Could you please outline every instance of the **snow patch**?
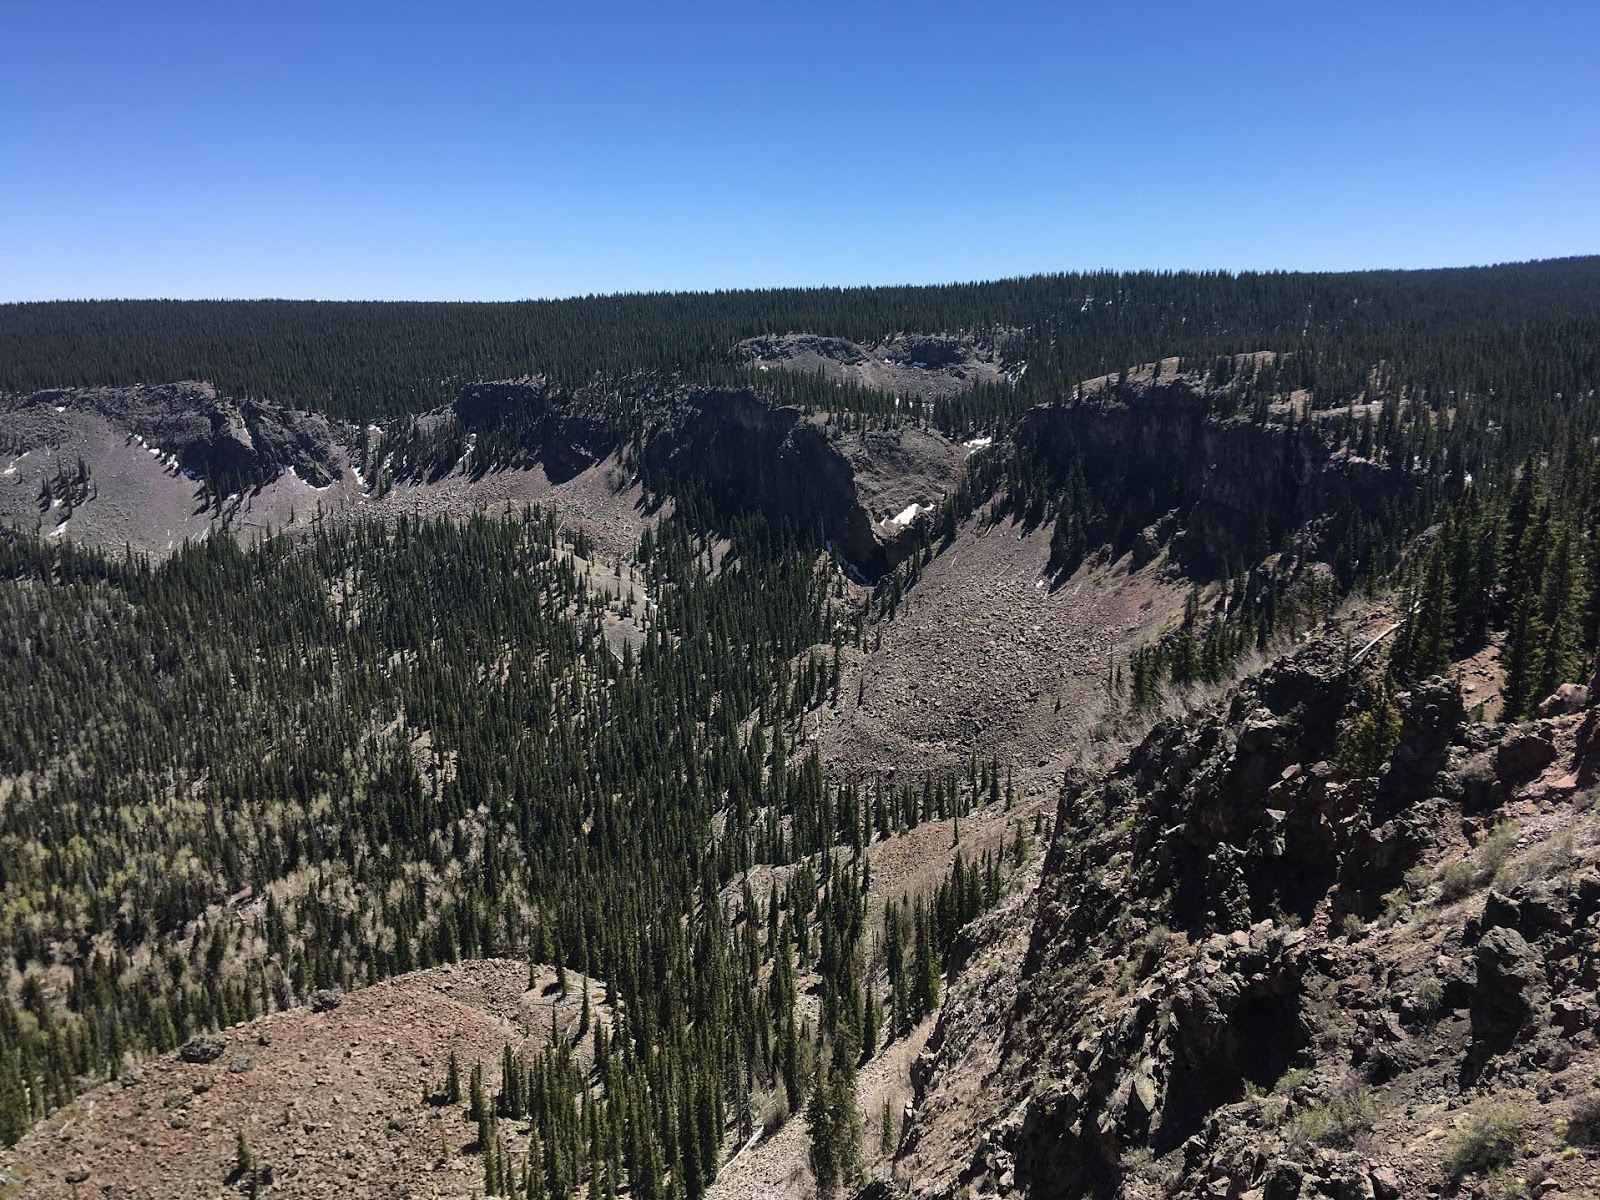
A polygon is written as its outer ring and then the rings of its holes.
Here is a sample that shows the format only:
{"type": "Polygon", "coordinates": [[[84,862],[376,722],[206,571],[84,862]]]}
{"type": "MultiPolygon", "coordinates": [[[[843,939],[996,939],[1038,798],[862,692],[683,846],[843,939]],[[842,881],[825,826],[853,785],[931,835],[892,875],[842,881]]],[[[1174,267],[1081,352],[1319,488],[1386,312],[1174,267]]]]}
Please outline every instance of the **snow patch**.
{"type": "Polygon", "coordinates": [[[899,513],[889,518],[887,523],[902,527],[909,526],[921,513],[933,511],[931,506],[926,506],[913,502],[899,513]]]}
{"type": "MultiPolygon", "coordinates": [[[[854,564],[840,556],[839,561],[848,577],[859,584],[866,585],[868,582],[863,574],[854,564]]],[[[834,546],[830,538],[824,542],[826,553],[834,554],[834,546]]]]}
{"type": "Polygon", "coordinates": [[[52,530],[47,536],[50,537],[57,537],[63,534],[70,522],[70,518],[63,521],[52,530]]]}
{"type": "Polygon", "coordinates": [[[65,405],[56,405],[53,410],[59,413],[63,413],[67,410],[65,405]]]}
{"type": "Polygon", "coordinates": [[[294,465],[290,463],[284,463],[280,466],[285,472],[297,482],[301,483],[314,491],[320,491],[325,490],[332,484],[320,485],[322,486],[313,485],[300,477],[294,465]]]}
{"type": "Polygon", "coordinates": [[[962,444],[970,451],[974,451],[989,448],[993,443],[993,437],[985,435],[973,438],[962,444]]]}

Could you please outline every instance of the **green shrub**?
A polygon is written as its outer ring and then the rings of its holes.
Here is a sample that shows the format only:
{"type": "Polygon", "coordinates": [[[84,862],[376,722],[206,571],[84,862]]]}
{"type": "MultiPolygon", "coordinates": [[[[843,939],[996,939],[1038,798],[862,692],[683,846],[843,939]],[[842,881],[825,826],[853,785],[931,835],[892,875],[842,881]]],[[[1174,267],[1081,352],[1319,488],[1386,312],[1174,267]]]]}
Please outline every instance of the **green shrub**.
{"type": "Polygon", "coordinates": [[[1474,1110],[1452,1137],[1449,1146],[1449,1166],[1457,1178],[1470,1174],[1486,1175],[1513,1162],[1524,1145],[1525,1110],[1514,1104],[1494,1101],[1474,1110]]]}
{"type": "Polygon", "coordinates": [[[1451,903],[1490,883],[1506,864],[1515,846],[1519,833],[1515,823],[1507,822],[1496,827],[1469,857],[1444,864],[1437,876],[1441,903],[1451,903]]]}
{"type": "Polygon", "coordinates": [[[1493,879],[1510,858],[1517,842],[1519,831],[1515,823],[1505,822],[1495,827],[1479,846],[1473,856],[1476,862],[1480,879],[1485,883],[1493,879]]]}
{"type": "Polygon", "coordinates": [[[1538,844],[1524,854],[1507,862],[1496,871],[1494,879],[1498,886],[1508,886],[1532,880],[1546,880],[1571,873],[1574,861],[1574,833],[1569,828],[1538,844]]]}
{"type": "Polygon", "coordinates": [[[1310,1077],[1312,1073],[1308,1068],[1291,1068],[1282,1075],[1273,1088],[1274,1092],[1286,1096],[1290,1094],[1310,1077]]]}
{"type": "Polygon", "coordinates": [[[1377,775],[1388,761],[1399,741],[1401,718],[1386,686],[1372,707],[1360,712],[1341,728],[1335,753],[1335,770],[1341,779],[1349,780],[1377,775]]]}
{"type": "Polygon", "coordinates": [[[1317,1105],[1296,1116],[1289,1135],[1296,1142],[1321,1146],[1348,1148],[1362,1134],[1371,1130],[1380,1114],[1379,1104],[1367,1088],[1360,1086],[1317,1105]]]}
{"type": "Polygon", "coordinates": [[[1430,1016],[1438,1013],[1444,1002],[1445,989],[1443,984],[1438,978],[1430,977],[1419,982],[1412,994],[1413,1005],[1420,1012],[1430,1016]]]}
{"type": "Polygon", "coordinates": [[[1440,871],[1438,877],[1441,902],[1450,903],[1463,898],[1472,892],[1476,885],[1476,872],[1471,862],[1467,860],[1457,860],[1446,864],[1440,871]]]}

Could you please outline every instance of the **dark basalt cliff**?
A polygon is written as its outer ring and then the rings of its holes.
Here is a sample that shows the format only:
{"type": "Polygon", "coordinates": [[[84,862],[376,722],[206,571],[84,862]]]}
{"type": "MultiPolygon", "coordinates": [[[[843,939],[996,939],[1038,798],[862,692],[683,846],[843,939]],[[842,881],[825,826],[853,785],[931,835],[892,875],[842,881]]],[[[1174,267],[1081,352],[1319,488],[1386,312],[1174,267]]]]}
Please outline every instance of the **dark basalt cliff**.
{"type": "Polygon", "coordinates": [[[210,481],[218,492],[263,485],[290,466],[311,485],[321,487],[340,477],[341,471],[329,421],[325,417],[260,401],[220,397],[210,384],[187,381],[167,384],[51,390],[32,394],[12,407],[20,415],[31,409],[88,410],[176,459],[180,468],[210,481]]]}
{"type": "Polygon", "coordinates": [[[1218,416],[1219,396],[1190,377],[1117,382],[1078,400],[1038,406],[1025,415],[1016,432],[1017,444],[1048,454],[1076,453],[1091,490],[1124,496],[1128,508],[1145,507],[1150,520],[1175,509],[1181,531],[1174,540],[1174,551],[1188,569],[1204,574],[1252,560],[1264,534],[1270,543],[1290,530],[1305,528],[1314,535],[1328,519],[1346,520],[1354,513],[1369,519],[1408,485],[1405,472],[1335,451],[1315,421],[1258,423],[1241,416],[1218,416]]]}
{"type": "Polygon", "coordinates": [[[567,391],[536,383],[476,383],[464,389],[454,408],[465,429],[479,438],[480,468],[541,464],[554,481],[567,479],[613,453],[626,454],[656,498],[696,491],[726,514],[755,508],[796,530],[817,531],[864,576],[874,579],[901,561],[910,550],[910,534],[880,536],[858,496],[854,466],[828,437],[825,427],[793,407],[771,408],[749,390],[659,388],[642,397],[623,390],[567,391]]]}

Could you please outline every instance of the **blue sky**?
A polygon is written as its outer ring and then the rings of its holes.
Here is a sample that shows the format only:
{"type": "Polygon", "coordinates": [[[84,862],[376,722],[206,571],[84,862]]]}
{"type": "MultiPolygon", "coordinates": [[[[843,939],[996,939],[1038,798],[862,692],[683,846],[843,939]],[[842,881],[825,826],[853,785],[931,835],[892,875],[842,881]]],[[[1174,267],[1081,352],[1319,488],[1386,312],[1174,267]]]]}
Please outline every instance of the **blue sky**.
{"type": "Polygon", "coordinates": [[[274,0],[264,4],[6,0],[0,25],[0,300],[124,296],[494,299],[630,290],[943,281],[1095,267],[1331,268],[1447,265],[1600,252],[1600,2],[1124,2],[951,4],[437,3],[274,0]]]}

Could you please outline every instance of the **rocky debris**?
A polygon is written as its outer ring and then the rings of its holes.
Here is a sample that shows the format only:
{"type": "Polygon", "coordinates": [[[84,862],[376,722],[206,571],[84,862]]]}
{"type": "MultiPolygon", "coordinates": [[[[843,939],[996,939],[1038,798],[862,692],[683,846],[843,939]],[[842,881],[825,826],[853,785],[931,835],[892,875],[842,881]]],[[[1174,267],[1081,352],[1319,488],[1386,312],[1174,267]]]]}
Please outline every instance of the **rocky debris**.
{"type": "MultiPolygon", "coordinates": [[[[156,1200],[243,1194],[226,1183],[236,1166],[236,1138],[243,1131],[258,1166],[257,1185],[264,1194],[378,1200],[404,1195],[429,1200],[464,1200],[482,1193],[482,1159],[464,1151],[476,1132],[463,1107],[435,1107],[424,1102],[424,1092],[437,1086],[453,1051],[466,1071],[480,1062],[492,1076],[506,1046],[532,1056],[554,1029],[568,1038],[580,1063],[592,1063],[592,1038],[577,1037],[585,981],[568,973],[575,986],[565,999],[556,994],[554,968],[540,967],[532,989],[527,961],[482,960],[422,971],[346,994],[340,1007],[318,1014],[303,1006],[259,1018],[215,1045],[249,1045],[255,1069],[236,1074],[221,1054],[204,1058],[217,1066],[197,1069],[182,1052],[144,1062],[136,1081],[94,1089],[56,1117],[34,1126],[16,1146],[0,1151],[0,1189],[8,1196],[62,1200],[87,1194],[156,1200]]],[[[603,984],[590,980],[590,1020],[610,1021],[603,984]]],[[[526,1150],[518,1130],[505,1129],[514,1153],[526,1150]]]]}
{"type": "Polygon", "coordinates": [[[1087,562],[1071,577],[1052,581],[1045,576],[1051,545],[1048,529],[1028,530],[1007,520],[990,527],[981,519],[966,524],[957,539],[922,566],[917,584],[904,593],[894,617],[869,632],[874,648],[862,655],[846,646],[840,705],[820,710],[807,723],[831,769],[848,776],[964,767],[971,753],[1014,769],[1019,789],[1045,788],[1053,801],[1065,763],[1096,752],[1096,742],[1104,740],[1105,683],[1108,670],[1129,643],[1148,636],[1182,613],[1189,587],[1166,576],[1162,561],[1132,572],[1128,563],[1087,562]]]}

